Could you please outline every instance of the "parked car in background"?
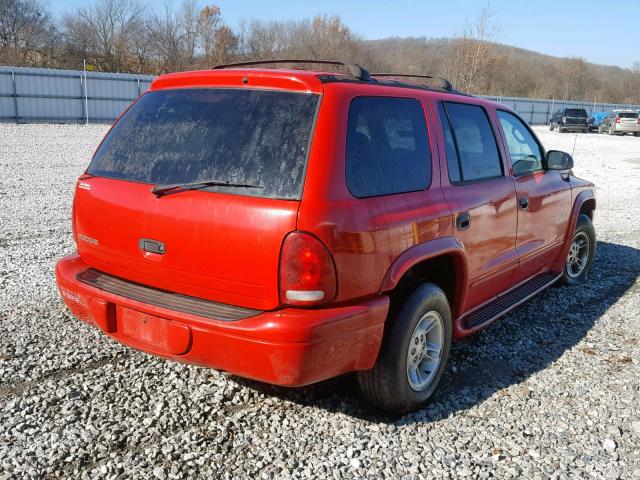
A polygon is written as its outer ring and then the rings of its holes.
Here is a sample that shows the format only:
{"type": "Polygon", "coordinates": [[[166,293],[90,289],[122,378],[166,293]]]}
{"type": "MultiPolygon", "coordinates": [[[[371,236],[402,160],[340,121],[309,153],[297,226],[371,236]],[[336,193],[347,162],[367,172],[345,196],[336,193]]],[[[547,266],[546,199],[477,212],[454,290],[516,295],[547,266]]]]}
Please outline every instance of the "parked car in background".
{"type": "Polygon", "coordinates": [[[550,120],[549,129],[553,131],[555,129],[561,133],[567,131],[573,131],[586,133],[588,130],[588,116],[585,109],[573,108],[562,108],[553,114],[550,120]]]}
{"type": "Polygon", "coordinates": [[[545,148],[525,121],[505,105],[457,93],[448,82],[433,88],[374,75],[355,65],[348,65],[351,75],[317,71],[245,68],[265,62],[247,62],[210,70],[162,75],[124,112],[97,149],[87,171],[77,180],[72,219],[77,252],[60,260],[56,270],[59,292],[72,313],[121,343],[162,357],[209,367],[274,384],[300,386],[355,371],[364,397],[386,411],[404,413],[419,408],[433,395],[445,370],[451,342],[480,330],[558,280],[570,286],[586,282],[597,250],[592,219],[596,205],[594,184],[574,176],[570,154],[545,148]]]}
{"type": "Polygon", "coordinates": [[[607,112],[594,112],[589,116],[588,121],[588,131],[599,131],[599,127],[603,119],[607,117],[610,114],[607,112]]]}
{"type": "Polygon", "coordinates": [[[602,121],[599,126],[599,132],[602,133],[606,132],[610,135],[631,133],[636,136],[640,136],[640,119],[637,112],[630,110],[614,110],[604,119],[602,121]]]}

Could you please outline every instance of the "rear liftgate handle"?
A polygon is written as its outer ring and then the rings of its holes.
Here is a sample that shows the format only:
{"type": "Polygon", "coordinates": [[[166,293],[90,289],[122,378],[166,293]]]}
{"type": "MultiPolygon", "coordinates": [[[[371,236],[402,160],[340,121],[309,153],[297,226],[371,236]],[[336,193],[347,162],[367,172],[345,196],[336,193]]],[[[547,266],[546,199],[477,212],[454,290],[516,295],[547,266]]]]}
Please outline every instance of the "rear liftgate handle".
{"type": "Polygon", "coordinates": [[[529,203],[529,201],[528,197],[524,196],[523,196],[519,198],[519,204],[520,208],[524,210],[528,209],[529,203]]]}
{"type": "Polygon", "coordinates": [[[459,214],[458,215],[456,219],[456,226],[458,230],[465,230],[469,228],[470,226],[471,218],[469,212],[463,212],[459,214]]]}

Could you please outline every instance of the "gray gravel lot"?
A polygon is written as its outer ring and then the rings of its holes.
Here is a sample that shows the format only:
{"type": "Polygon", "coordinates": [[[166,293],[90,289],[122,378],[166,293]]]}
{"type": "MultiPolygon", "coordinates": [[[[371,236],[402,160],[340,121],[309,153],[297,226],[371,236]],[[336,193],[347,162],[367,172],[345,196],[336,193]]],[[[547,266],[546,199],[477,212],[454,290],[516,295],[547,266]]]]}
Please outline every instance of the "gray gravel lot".
{"type": "MultiPolygon", "coordinates": [[[[124,348],[68,315],[56,292],[53,271],[56,259],[73,250],[70,222],[72,188],[105,131],[106,126],[0,125],[0,478],[376,478],[385,475],[391,478],[640,478],[640,149],[640,138],[578,135],[575,149],[576,173],[597,182],[599,202],[595,223],[599,241],[598,254],[590,285],[571,288],[552,288],[477,335],[455,345],[444,385],[427,409],[401,418],[386,417],[373,411],[360,399],[350,376],[303,389],[291,390],[261,385],[205,369],[172,363],[124,348]]],[[[546,147],[572,151],[575,136],[538,129],[546,147]]]]}

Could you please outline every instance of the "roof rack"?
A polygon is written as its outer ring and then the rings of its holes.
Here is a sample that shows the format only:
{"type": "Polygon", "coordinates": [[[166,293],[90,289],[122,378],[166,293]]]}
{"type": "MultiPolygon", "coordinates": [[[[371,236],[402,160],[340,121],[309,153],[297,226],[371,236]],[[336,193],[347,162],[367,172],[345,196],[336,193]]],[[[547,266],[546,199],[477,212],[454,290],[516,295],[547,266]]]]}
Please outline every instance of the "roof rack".
{"type": "Polygon", "coordinates": [[[368,71],[359,65],[339,61],[306,59],[273,59],[271,60],[266,60],[250,61],[227,64],[223,64],[214,66],[213,69],[221,69],[267,64],[291,64],[302,63],[336,65],[345,67],[351,76],[362,81],[370,81],[370,75],[368,71]]]}
{"type": "Polygon", "coordinates": [[[438,76],[424,75],[405,74],[397,73],[373,73],[369,75],[372,77],[397,77],[420,78],[439,80],[441,88],[450,92],[456,92],[456,91],[452,84],[446,79],[438,76]]]}

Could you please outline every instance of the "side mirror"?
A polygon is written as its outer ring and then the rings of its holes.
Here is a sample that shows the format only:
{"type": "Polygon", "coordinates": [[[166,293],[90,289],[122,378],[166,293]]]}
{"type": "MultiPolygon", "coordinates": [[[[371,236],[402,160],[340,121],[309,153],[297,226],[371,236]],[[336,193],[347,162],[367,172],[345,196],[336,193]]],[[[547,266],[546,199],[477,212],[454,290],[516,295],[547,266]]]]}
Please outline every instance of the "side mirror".
{"type": "Polygon", "coordinates": [[[552,170],[568,170],[574,168],[574,162],[572,156],[565,152],[560,151],[556,150],[548,150],[546,157],[547,169],[552,170]]]}

